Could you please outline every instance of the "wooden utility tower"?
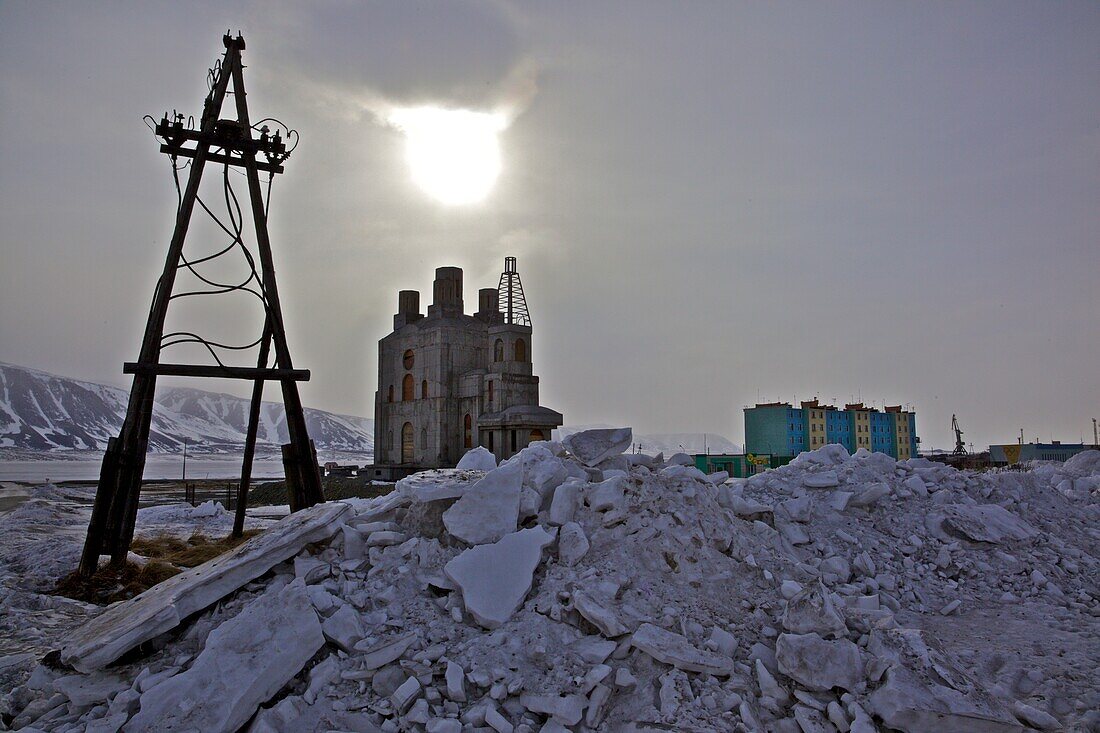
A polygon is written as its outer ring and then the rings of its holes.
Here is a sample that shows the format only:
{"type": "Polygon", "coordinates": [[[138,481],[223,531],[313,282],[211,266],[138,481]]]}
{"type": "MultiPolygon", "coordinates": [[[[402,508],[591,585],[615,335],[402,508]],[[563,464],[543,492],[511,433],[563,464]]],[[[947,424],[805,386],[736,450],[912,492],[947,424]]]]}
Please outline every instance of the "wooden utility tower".
{"type": "Polygon", "coordinates": [[[156,380],[159,375],[242,379],[254,382],[234,533],[241,532],[250,479],[264,381],[277,381],[281,385],[290,442],[282,448],[291,512],[324,501],[314,446],[308,435],[297,383],[308,380],[310,371],[294,369],[288,349],[267,228],[267,214],[259,176],[261,170],[271,177],[283,171],[282,163],[290,153],[279,131],[270,136],[266,126],[256,130],[249,119],[241,58],[246,43],[239,34],[235,39],[227,33],[223,39],[226,51],[209,74],[210,84],[198,130],[184,124],[183,115],[165,116],[153,130],[164,142],[160,150],[172,157],[174,171],[177,157],[191,158],[188,180],[180,195],[174,231],[163,270],[155,290],[138,361],[124,365],[124,373],[134,375],[126,415],[119,436],[108,441],[79,571],[85,577],[95,573],[101,554],[111,554],[112,566],[124,565],[133,536],[152,417],[156,380]],[[184,243],[196,201],[214,217],[197,193],[207,162],[224,166],[227,203],[231,194],[228,167],[243,168],[247,181],[259,268],[240,237],[244,221],[232,217],[236,232],[214,219],[235,240],[223,253],[238,247],[252,268],[252,276],[244,284],[227,286],[206,280],[193,267],[221,254],[190,261],[183,257],[184,243]],[[260,346],[257,367],[225,366],[217,354],[218,348],[248,348],[219,345],[191,333],[163,334],[170,300],[192,293],[172,294],[176,274],[185,267],[209,285],[219,286],[200,294],[214,295],[235,290],[249,290],[262,301],[266,314],[261,337],[247,347],[260,346]],[[162,347],[178,343],[199,343],[207,348],[217,364],[174,364],[160,362],[162,347]],[[236,118],[221,119],[222,106],[227,94],[233,94],[236,118]],[[270,347],[274,346],[275,364],[267,366],[270,347]]]}

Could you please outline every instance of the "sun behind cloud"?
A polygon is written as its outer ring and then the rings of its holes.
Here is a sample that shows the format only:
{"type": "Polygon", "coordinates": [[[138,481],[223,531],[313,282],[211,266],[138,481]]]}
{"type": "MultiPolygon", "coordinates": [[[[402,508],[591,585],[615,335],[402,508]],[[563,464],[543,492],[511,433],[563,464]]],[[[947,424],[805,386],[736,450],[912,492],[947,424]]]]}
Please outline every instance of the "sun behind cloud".
{"type": "Polygon", "coordinates": [[[428,106],[395,108],[387,116],[387,121],[406,135],[406,156],[413,180],[427,193],[446,205],[470,205],[484,200],[497,180],[502,166],[499,135],[508,125],[504,114],[428,106]]]}

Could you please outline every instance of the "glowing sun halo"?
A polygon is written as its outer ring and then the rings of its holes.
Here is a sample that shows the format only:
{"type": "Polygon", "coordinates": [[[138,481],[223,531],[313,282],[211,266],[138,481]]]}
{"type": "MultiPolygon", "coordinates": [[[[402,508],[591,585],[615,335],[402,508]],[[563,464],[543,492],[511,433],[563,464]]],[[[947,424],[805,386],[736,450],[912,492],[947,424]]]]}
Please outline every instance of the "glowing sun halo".
{"type": "Polygon", "coordinates": [[[498,135],[507,125],[501,114],[429,107],[415,107],[394,110],[388,117],[390,123],[406,135],[406,156],[413,180],[426,192],[444,204],[453,205],[471,204],[484,200],[501,171],[501,157],[498,135]]]}

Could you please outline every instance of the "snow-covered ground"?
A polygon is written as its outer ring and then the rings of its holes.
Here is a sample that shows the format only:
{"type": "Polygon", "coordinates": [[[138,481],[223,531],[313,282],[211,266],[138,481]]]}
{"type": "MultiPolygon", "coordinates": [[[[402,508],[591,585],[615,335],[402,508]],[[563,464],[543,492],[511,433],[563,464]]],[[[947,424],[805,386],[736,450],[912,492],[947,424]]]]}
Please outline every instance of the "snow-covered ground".
{"type": "MultiPolygon", "coordinates": [[[[199,571],[177,583],[167,602],[186,608],[191,586],[207,595],[217,572],[226,596],[203,613],[172,621],[171,607],[125,602],[158,618],[158,635],[111,667],[102,665],[143,640],[112,623],[95,623],[99,611],[35,594],[51,576],[71,568],[79,542],[20,544],[10,538],[36,525],[79,538],[83,520],[50,487],[1,521],[3,634],[20,633],[0,661],[0,711],[18,726],[47,730],[157,730],[529,732],[644,730],[810,732],[1096,730],[1100,727],[1100,592],[1099,583],[1100,452],[1020,471],[964,472],[918,459],[905,462],[831,446],[803,455],[787,466],[739,482],[701,474],[682,456],[620,455],[631,443],[629,434],[593,430],[557,443],[536,443],[495,470],[430,471],[402,481],[389,496],[313,508],[260,535],[282,554],[262,577],[230,569],[199,571]],[[337,517],[320,541],[293,534],[321,510],[337,517]],[[23,577],[38,552],[37,580],[23,577]],[[38,661],[49,648],[62,650],[45,664],[38,661]]],[[[198,520],[194,517],[160,516],[168,527],[198,520]]],[[[126,619],[129,605],[111,614],[126,619]]]]}
{"type": "MultiPolygon", "coordinates": [[[[39,656],[53,648],[61,634],[77,626],[99,608],[47,593],[59,579],[76,569],[87,529],[95,487],[59,487],[50,484],[32,488],[5,487],[8,496],[17,491],[27,496],[14,510],[0,515],[0,655],[31,653],[39,656]]],[[[219,504],[209,502],[198,507],[182,504],[153,506],[139,509],[135,537],[165,534],[186,538],[198,532],[212,537],[227,536],[232,528],[233,516],[219,504]]],[[[266,529],[290,511],[284,506],[249,510],[246,516],[246,528],[266,529]]],[[[4,675],[5,662],[0,658],[0,681],[4,675]]]]}

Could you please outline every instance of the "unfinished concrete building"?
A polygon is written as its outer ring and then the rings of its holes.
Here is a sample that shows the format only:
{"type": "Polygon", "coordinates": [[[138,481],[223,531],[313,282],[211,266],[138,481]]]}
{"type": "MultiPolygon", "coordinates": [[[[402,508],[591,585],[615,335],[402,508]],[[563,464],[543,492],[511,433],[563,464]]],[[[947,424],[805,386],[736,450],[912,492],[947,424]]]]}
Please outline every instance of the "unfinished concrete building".
{"type": "Polygon", "coordinates": [[[375,473],[395,476],[408,472],[403,470],[453,466],[468,449],[483,445],[500,460],[511,456],[534,441],[550,439],[551,431],[563,423],[562,414],[539,405],[539,379],[532,372],[531,324],[514,257],[508,257],[498,287],[478,290],[478,311],[471,316],[464,313],[462,269],[453,266],[436,269],[432,303],[424,316],[420,311],[419,291],[400,291],[393,332],[379,341],[378,388],[375,401],[375,473]]]}

